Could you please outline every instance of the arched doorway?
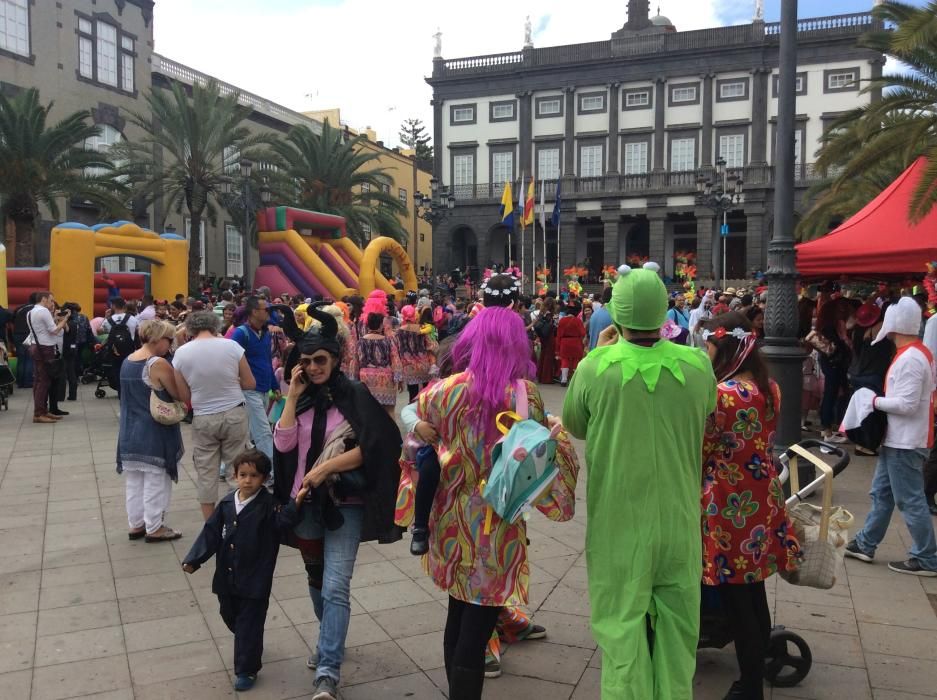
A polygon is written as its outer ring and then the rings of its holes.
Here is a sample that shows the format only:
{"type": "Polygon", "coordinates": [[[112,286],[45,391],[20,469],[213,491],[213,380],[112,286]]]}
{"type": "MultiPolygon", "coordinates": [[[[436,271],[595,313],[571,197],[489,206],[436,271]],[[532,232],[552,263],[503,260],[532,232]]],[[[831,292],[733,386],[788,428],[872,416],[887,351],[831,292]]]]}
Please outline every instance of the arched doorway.
{"type": "Polygon", "coordinates": [[[458,268],[465,273],[478,268],[478,244],[475,232],[469,226],[459,226],[452,231],[450,238],[451,244],[450,257],[452,268],[458,268]]]}
{"type": "Polygon", "coordinates": [[[627,234],[625,252],[626,261],[630,262],[635,259],[646,259],[649,255],[649,223],[645,220],[633,224],[627,234]]]}
{"type": "Polygon", "coordinates": [[[483,261],[489,267],[493,264],[507,264],[512,260],[517,261],[519,253],[517,235],[512,235],[508,228],[502,225],[496,225],[490,229],[488,234],[489,242],[489,249],[488,260],[483,261]],[[510,239],[510,252],[507,248],[510,239]]]}

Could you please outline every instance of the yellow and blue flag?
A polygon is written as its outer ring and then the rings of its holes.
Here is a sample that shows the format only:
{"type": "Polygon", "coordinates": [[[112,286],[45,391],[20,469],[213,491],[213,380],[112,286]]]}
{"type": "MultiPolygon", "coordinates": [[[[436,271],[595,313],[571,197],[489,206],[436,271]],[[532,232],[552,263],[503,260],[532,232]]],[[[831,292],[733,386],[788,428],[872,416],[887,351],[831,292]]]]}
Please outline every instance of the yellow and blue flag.
{"type": "Polygon", "coordinates": [[[501,222],[506,226],[513,228],[514,222],[513,213],[514,209],[513,206],[511,185],[510,182],[506,182],[505,184],[500,207],[501,222]]]}

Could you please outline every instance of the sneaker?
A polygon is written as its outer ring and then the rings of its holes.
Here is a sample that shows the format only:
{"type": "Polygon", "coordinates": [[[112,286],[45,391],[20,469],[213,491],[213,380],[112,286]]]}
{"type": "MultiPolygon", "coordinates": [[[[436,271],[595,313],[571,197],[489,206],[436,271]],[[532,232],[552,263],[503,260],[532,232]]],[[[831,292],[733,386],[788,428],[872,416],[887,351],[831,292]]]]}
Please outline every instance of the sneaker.
{"type": "Polygon", "coordinates": [[[337,700],[338,696],[337,685],[335,680],[328,676],[321,676],[316,679],[311,700],[337,700]]]}
{"type": "Polygon", "coordinates": [[[428,529],[424,527],[413,527],[412,536],[410,547],[410,553],[414,556],[421,556],[427,554],[429,550],[428,541],[428,529]]]}
{"type": "Polygon", "coordinates": [[[70,415],[70,413],[69,412],[58,409],[54,410],[52,410],[48,411],[49,415],[55,416],[62,417],[70,415]]]}
{"type": "Polygon", "coordinates": [[[516,635],[516,641],[534,640],[546,638],[546,629],[542,626],[531,623],[527,628],[520,633],[516,635]]]}
{"type": "Polygon", "coordinates": [[[485,678],[492,679],[502,676],[501,661],[496,659],[492,658],[486,661],[484,674],[485,678]]]}
{"type": "Polygon", "coordinates": [[[245,674],[236,676],[234,687],[236,691],[242,692],[250,690],[254,685],[257,677],[256,674],[245,674]]]}
{"type": "Polygon", "coordinates": [[[937,570],[924,568],[916,558],[911,558],[905,561],[890,562],[888,568],[893,571],[900,573],[909,574],[924,577],[937,577],[937,570]]]}
{"type": "Polygon", "coordinates": [[[841,444],[845,443],[849,441],[847,437],[843,435],[838,434],[834,434],[826,439],[827,442],[834,444],[841,444]]]}
{"type": "Polygon", "coordinates": [[[856,559],[868,563],[873,562],[873,557],[867,554],[861,550],[855,540],[851,540],[845,547],[844,556],[856,559]]]}
{"type": "Polygon", "coordinates": [[[316,670],[318,663],[318,652],[316,651],[307,658],[306,665],[308,669],[312,670],[316,670]]]}

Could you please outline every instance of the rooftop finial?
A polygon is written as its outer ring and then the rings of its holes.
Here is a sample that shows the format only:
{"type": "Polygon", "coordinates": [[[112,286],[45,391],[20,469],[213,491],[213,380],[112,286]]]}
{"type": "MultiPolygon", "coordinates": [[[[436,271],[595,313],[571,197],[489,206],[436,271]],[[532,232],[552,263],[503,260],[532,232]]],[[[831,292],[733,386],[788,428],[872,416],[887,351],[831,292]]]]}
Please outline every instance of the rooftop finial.
{"type": "Polygon", "coordinates": [[[437,27],[437,31],[433,36],[435,41],[434,46],[434,58],[442,58],[442,33],[439,27],[437,27]]]}
{"type": "Polygon", "coordinates": [[[754,21],[764,21],[764,0],[755,0],[755,8],[754,21]]]}
{"type": "Polygon", "coordinates": [[[532,25],[529,14],[528,16],[527,14],[524,26],[525,33],[524,37],[524,48],[533,48],[532,31],[532,25]]]}

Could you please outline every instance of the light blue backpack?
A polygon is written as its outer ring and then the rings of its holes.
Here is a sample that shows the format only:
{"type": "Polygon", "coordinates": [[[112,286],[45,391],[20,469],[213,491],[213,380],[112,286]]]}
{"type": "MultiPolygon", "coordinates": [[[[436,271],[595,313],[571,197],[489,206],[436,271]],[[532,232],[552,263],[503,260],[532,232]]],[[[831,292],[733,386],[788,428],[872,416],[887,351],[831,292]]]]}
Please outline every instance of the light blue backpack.
{"type": "Polygon", "coordinates": [[[549,492],[558,472],[555,462],[557,447],[556,434],[561,430],[559,426],[551,430],[528,418],[528,399],[525,382],[519,381],[515,390],[515,402],[517,411],[507,411],[497,414],[496,423],[503,436],[495,446],[492,455],[492,470],[482,489],[482,496],[490,506],[485,523],[485,534],[489,533],[491,528],[492,510],[507,522],[515,523],[549,492]],[[515,422],[508,427],[505,423],[511,419],[515,422]]]}

